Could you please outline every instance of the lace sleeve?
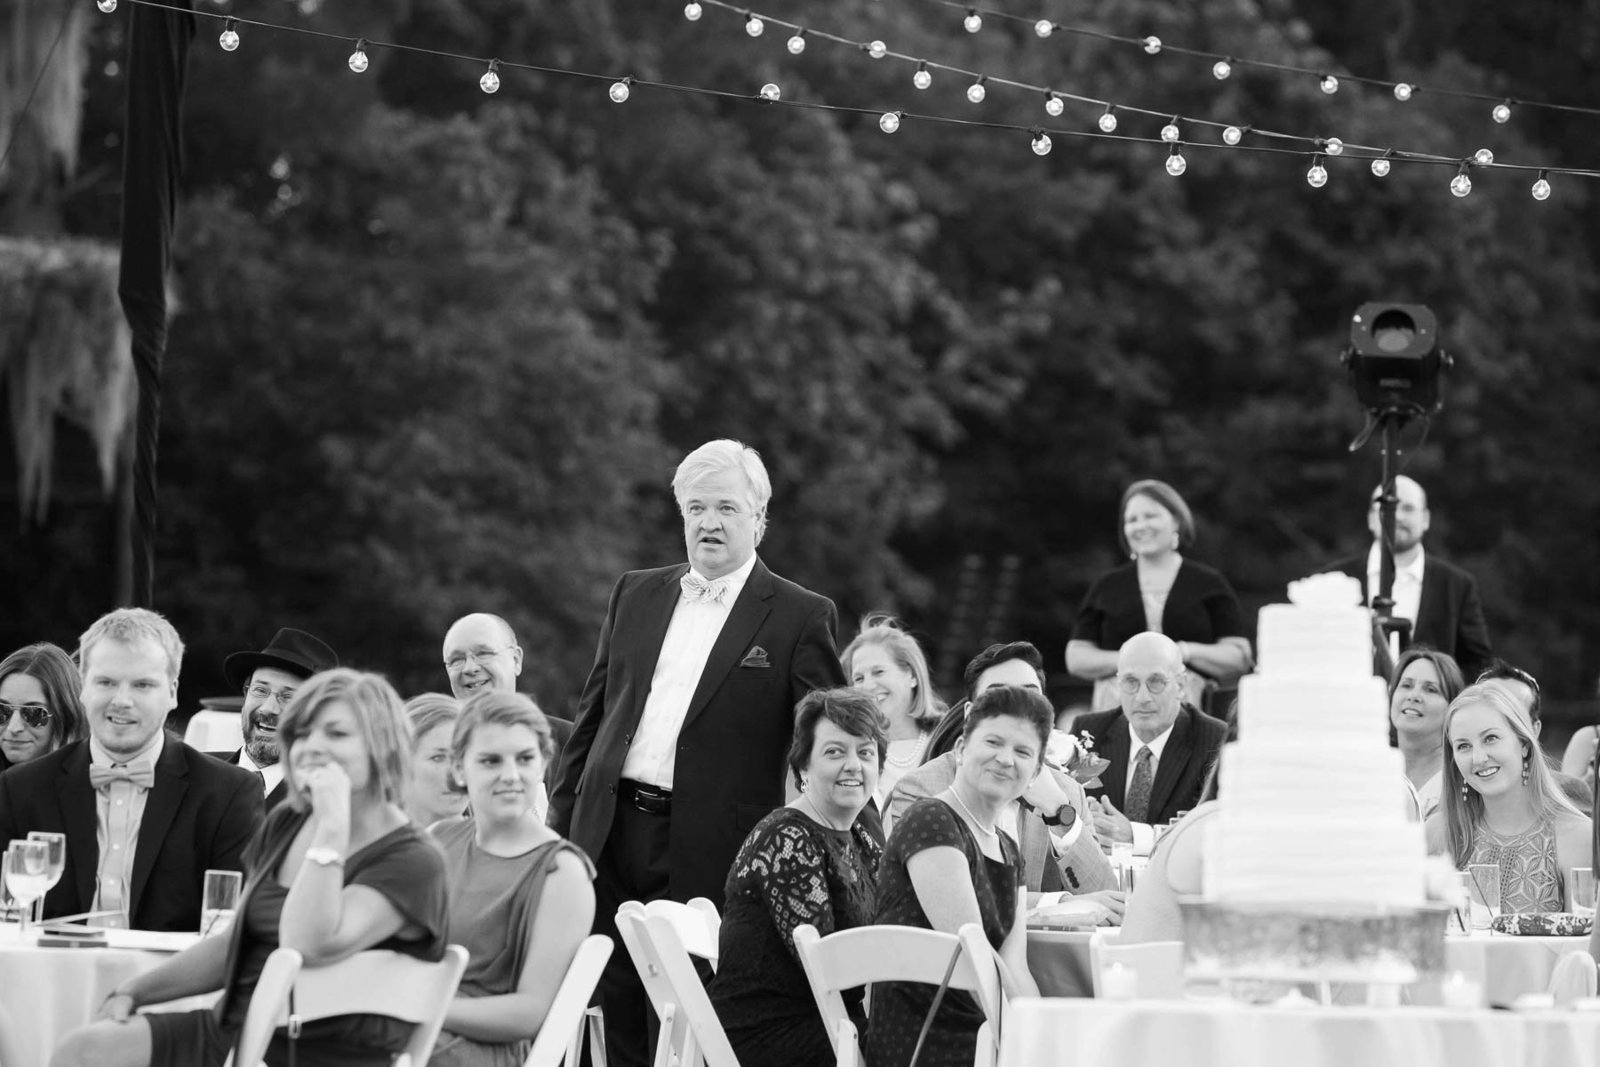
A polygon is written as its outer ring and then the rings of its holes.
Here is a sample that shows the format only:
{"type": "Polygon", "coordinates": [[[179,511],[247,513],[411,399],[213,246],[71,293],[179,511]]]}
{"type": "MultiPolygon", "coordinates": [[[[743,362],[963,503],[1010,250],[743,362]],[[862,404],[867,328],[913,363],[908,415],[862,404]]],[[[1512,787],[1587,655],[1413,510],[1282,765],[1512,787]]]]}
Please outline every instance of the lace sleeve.
{"type": "Polygon", "coordinates": [[[824,936],[834,931],[834,917],[827,876],[828,852],[814,835],[797,823],[787,822],[775,827],[749,859],[748,869],[759,881],[769,915],[787,951],[798,962],[798,957],[793,941],[793,931],[799,924],[810,923],[824,936]]]}

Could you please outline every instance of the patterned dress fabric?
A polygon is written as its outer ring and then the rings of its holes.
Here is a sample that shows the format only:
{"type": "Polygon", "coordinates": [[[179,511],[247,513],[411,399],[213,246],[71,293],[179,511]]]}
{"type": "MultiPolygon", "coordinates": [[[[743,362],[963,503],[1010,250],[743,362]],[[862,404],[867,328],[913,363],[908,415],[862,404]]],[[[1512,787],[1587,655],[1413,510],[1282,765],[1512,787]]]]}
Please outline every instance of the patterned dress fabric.
{"type": "Polygon", "coordinates": [[[1474,842],[1466,866],[1477,864],[1495,864],[1500,868],[1502,914],[1564,911],[1564,893],[1553,827],[1546,821],[1542,820],[1529,830],[1517,834],[1501,835],[1482,825],[1477,826],[1474,842]]]}

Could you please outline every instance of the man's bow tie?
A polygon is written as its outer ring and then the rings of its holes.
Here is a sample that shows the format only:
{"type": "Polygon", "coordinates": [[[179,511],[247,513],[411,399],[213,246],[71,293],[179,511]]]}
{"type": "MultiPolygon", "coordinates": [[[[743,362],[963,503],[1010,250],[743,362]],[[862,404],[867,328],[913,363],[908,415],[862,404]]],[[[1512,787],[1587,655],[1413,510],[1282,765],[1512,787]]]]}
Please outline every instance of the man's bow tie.
{"type": "Polygon", "coordinates": [[[117,765],[110,767],[93,764],[89,767],[90,780],[93,788],[102,789],[117,781],[127,781],[137,787],[147,790],[153,787],[154,780],[153,767],[147,763],[132,765],[117,765]]]}
{"type": "Polygon", "coordinates": [[[729,580],[726,576],[708,580],[691,570],[682,576],[680,583],[684,597],[690,602],[722,602],[728,589],[729,580]]]}

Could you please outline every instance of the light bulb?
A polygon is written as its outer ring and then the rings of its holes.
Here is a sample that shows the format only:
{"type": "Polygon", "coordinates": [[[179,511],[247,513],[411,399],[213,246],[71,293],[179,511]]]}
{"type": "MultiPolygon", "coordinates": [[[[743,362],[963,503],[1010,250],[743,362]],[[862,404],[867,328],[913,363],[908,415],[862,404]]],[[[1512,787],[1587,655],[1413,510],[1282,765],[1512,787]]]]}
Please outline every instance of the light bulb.
{"type": "Polygon", "coordinates": [[[1492,110],[1492,118],[1497,123],[1503,124],[1509,122],[1511,115],[1511,109],[1509,101],[1496,104],[1492,110]]]}
{"type": "Polygon", "coordinates": [[[765,83],[759,91],[760,98],[767,101],[776,101],[780,99],[781,93],[779,86],[774,83],[765,83]]]}
{"type": "Polygon", "coordinates": [[[751,15],[748,19],[745,25],[746,34],[753,38],[759,37],[764,33],[765,25],[763,21],[758,16],[751,15]]]}
{"type": "Polygon", "coordinates": [[[1319,162],[1313,164],[1307,173],[1306,178],[1309,185],[1314,188],[1320,188],[1326,185],[1328,178],[1328,173],[1324,165],[1319,162]]]}
{"type": "Polygon", "coordinates": [[[1242,140],[1243,132],[1238,126],[1228,126],[1223,131],[1222,138],[1225,143],[1230,146],[1237,146],[1242,140]]]}
{"type": "Polygon", "coordinates": [[[1489,148],[1481,148],[1474,153],[1474,161],[1479,165],[1487,166],[1494,162],[1494,154],[1489,148]]]}
{"type": "Polygon", "coordinates": [[[1108,104],[1107,110],[1098,118],[1098,128],[1104,133],[1109,134],[1114,132],[1118,126],[1118,119],[1108,104]]]}
{"type": "Polygon", "coordinates": [[[873,40],[868,47],[868,53],[871,58],[876,59],[883,59],[887,54],[888,50],[886,44],[881,40],[873,40]]]}
{"type": "Polygon", "coordinates": [[[1163,142],[1172,143],[1177,142],[1181,134],[1175,117],[1174,120],[1163,126],[1160,132],[1160,137],[1163,142]]]}
{"type": "Polygon", "coordinates": [[[1533,184],[1531,188],[1531,193],[1534,199],[1541,201],[1547,200],[1551,194],[1551,185],[1545,177],[1544,172],[1540,172],[1539,176],[1533,184]]]}
{"type": "Polygon", "coordinates": [[[114,12],[117,7],[117,0],[97,0],[97,7],[103,13],[109,14],[114,12]]]}
{"type": "Polygon", "coordinates": [[[913,76],[913,83],[916,88],[920,90],[925,90],[930,87],[932,80],[932,74],[926,69],[925,65],[919,64],[919,67],[913,76]]]}
{"type": "Polygon", "coordinates": [[[986,89],[981,79],[973,84],[966,90],[966,95],[970,102],[977,104],[982,102],[986,96],[986,89]]]}
{"type": "Polygon", "coordinates": [[[975,11],[969,10],[963,21],[963,26],[968,33],[977,33],[981,30],[983,23],[981,16],[975,11]]]}
{"type": "Polygon", "coordinates": [[[1055,27],[1053,22],[1046,19],[1041,19],[1036,22],[1034,27],[1036,35],[1041,38],[1048,38],[1053,32],[1055,27]]]}
{"type": "Polygon", "coordinates": [[[1064,103],[1061,98],[1053,93],[1048,93],[1044,108],[1049,115],[1053,117],[1058,117],[1064,113],[1064,103]]]}
{"type": "Polygon", "coordinates": [[[1035,154],[1042,157],[1048,154],[1052,148],[1052,142],[1050,137],[1046,134],[1042,132],[1037,132],[1033,138],[1032,143],[1032,149],[1035,154]]]}
{"type": "Polygon", "coordinates": [[[799,55],[804,52],[807,43],[801,34],[797,33],[789,38],[787,42],[787,50],[793,55],[799,55]]]}
{"type": "Polygon", "coordinates": [[[1174,150],[1166,160],[1165,167],[1168,174],[1174,177],[1180,176],[1185,172],[1187,164],[1185,158],[1178,152],[1175,145],[1174,150]]]}
{"type": "Polygon", "coordinates": [[[240,41],[239,35],[234,28],[234,20],[230,17],[225,24],[225,28],[219,37],[219,44],[222,49],[231,52],[238,48],[240,41]]]}
{"type": "Polygon", "coordinates": [[[620,104],[628,100],[630,93],[630,86],[626,80],[619,80],[611,85],[609,89],[609,96],[612,102],[620,104]]]}
{"type": "Polygon", "coordinates": [[[1320,85],[1321,91],[1326,94],[1331,95],[1337,93],[1339,88],[1339,81],[1337,77],[1331,74],[1326,74],[1321,77],[1320,85]]]}
{"type": "Polygon", "coordinates": [[[1396,84],[1393,90],[1394,97],[1399,101],[1404,102],[1410,100],[1414,91],[1414,87],[1408,83],[1401,82],[1396,84]]]}
{"type": "Polygon", "coordinates": [[[1391,167],[1390,161],[1386,158],[1377,158],[1372,160],[1370,168],[1373,175],[1380,178],[1385,177],[1390,173],[1391,167]]]}
{"type": "Polygon", "coordinates": [[[1464,170],[1453,177],[1450,183],[1450,191],[1458,198],[1467,196],[1472,191],[1472,181],[1464,170]]]}
{"type": "Polygon", "coordinates": [[[1217,80],[1225,80],[1231,75],[1232,67],[1229,59],[1218,60],[1213,66],[1212,73],[1217,80]]]}
{"type": "Polygon", "coordinates": [[[348,65],[351,72],[360,73],[365,72],[369,66],[369,60],[364,48],[364,41],[358,43],[355,49],[348,58],[348,65]]]}
{"type": "Polygon", "coordinates": [[[1333,156],[1341,155],[1345,146],[1341,139],[1335,137],[1326,139],[1324,143],[1324,149],[1327,154],[1333,156]]]}
{"type": "Polygon", "coordinates": [[[701,19],[703,12],[701,4],[692,0],[683,9],[684,17],[689,21],[697,21],[701,19]]]}
{"type": "Polygon", "coordinates": [[[879,120],[879,127],[884,133],[891,134],[895,133],[900,127],[900,114],[897,112],[887,112],[882,115],[879,120]]]}
{"type": "Polygon", "coordinates": [[[497,92],[500,87],[500,77],[492,64],[490,69],[483,74],[479,82],[481,90],[489,95],[497,92]]]}
{"type": "Polygon", "coordinates": [[[1162,48],[1162,43],[1159,37],[1152,35],[1146,37],[1143,43],[1143,47],[1147,54],[1152,55],[1158,54],[1162,48]]]}

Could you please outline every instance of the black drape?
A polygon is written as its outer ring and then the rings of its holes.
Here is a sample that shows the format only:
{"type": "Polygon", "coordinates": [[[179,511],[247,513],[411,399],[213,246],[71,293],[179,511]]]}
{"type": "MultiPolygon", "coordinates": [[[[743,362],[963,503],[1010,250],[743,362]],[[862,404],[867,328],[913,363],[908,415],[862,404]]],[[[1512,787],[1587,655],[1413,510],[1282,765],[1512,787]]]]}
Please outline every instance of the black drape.
{"type": "Polygon", "coordinates": [[[188,0],[167,0],[182,12],[129,4],[129,22],[119,297],[131,330],[133,359],[139,392],[132,469],[133,518],[130,531],[132,563],[132,605],[150,606],[153,599],[154,573],[153,549],[157,515],[157,465],[163,361],[167,337],[166,280],[182,163],[181,118],[187,56],[196,25],[188,0]]]}

